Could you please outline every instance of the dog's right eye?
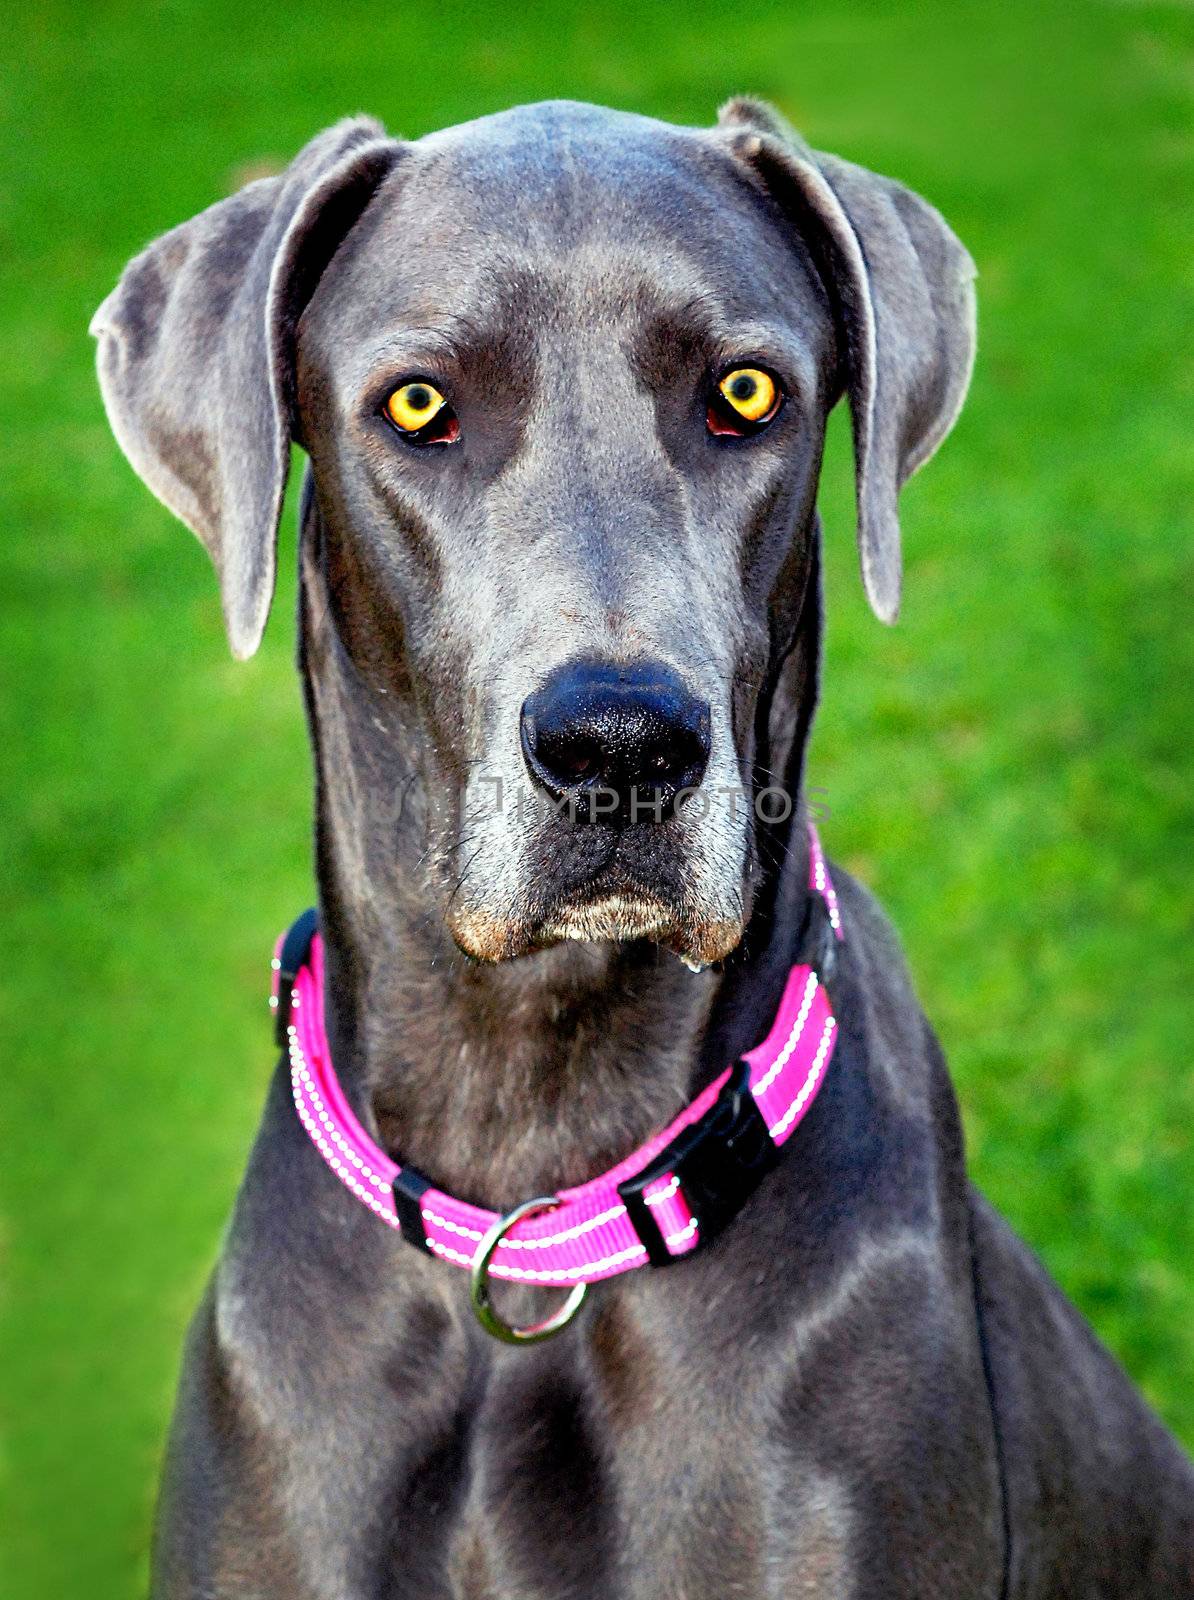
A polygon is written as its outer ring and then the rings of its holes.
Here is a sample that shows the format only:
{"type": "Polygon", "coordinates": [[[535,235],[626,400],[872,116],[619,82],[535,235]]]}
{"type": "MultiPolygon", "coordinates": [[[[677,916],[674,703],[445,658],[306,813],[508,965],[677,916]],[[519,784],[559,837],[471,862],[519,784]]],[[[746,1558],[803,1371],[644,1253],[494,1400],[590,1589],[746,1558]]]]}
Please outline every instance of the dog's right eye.
{"type": "Polygon", "coordinates": [[[421,444],[443,444],[455,442],[459,435],[459,425],[454,412],[443,394],[432,384],[424,380],[414,380],[400,386],[389,395],[383,407],[384,415],[409,442],[421,444]]]}
{"type": "Polygon", "coordinates": [[[710,396],[707,412],[707,427],[713,435],[741,438],[757,433],[767,426],[779,412],[784,396],[778,381],[770,372],[754,366],[739,366],[728,371],[719,380],[710,396]]]}

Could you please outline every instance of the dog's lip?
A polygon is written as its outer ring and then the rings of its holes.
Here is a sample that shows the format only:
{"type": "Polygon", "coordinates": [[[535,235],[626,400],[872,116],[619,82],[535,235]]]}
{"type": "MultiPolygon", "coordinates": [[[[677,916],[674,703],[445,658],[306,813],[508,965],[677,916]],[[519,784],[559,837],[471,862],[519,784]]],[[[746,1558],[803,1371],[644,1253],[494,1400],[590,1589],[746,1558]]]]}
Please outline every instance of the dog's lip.
{"type": "Polygon", "coordinates": [[[657,907],[661,915],[676,917],[683,909],[665,885],[628,869],[621,860],[615,843],[606,859],[585,878],[563,888],[545,908],[545,915],[591,910],[601,905],[619,903],[657,907]]]}
{"type": "Polygon", "coordinates": [[[564,942],[613,943],[649,941],[672,952],[694,968],[706,967],[727,957],[741,941],[745,926],[745,917],[701,917],[695,909],[642,893],[590,893],[562,897],[529,917],[495,915],[478,908],[454,907],[447,920],[457,945],[472,958],[488,962],[509,961],[564,942]]]}
{"type": "Polygon", "coordinates": [[[724,958],[737,946],[745,929],[744,918],[704,918],[688,899],[664,887],[619,871],[616,856],[588,882],[563,895],[537,918],[532,935],[536,943],[553,943],[564,940],[627,942],[646,939],[671,951],[693,967],[704,967],[724,958]]]}
{"type": "Polygon", "coordinates": [[[594,823],[553,841],[520,893],[503,907],[454,895],[446,920],[458,946],[471,957],[491,962],[514,959],[564,942],[597,943],[653,942],[695,966],[706,966],[725,958],[741,940],[747,918],[745,905],[733,908],[704,903],[689,881],[683,853],[668,847],[658,859],[652,849],[642,858],[631,844],[654,840],[664,843],[664,829],[616,831],[594,823]],[[576,852],[566,847],[583,839],[586,847],[576,852]]]}
{"type": "Polygon", "coordinates": [[[615,892],[608,892],[568,898],[541,919],[537,931],[539,936],[551,939],[608,940],[624,941],[645,938],[664,939],[671,935],[678,922],[677,912],[653,897],[615,892]]]}

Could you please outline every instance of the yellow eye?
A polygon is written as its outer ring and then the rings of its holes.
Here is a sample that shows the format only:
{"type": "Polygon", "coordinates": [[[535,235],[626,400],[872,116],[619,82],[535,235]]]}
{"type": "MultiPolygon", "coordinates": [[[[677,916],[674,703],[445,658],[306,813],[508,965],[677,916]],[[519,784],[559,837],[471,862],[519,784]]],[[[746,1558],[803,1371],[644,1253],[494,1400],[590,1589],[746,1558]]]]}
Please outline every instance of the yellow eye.
{"type": "Polygon", "coordinates": [[[748,367],[732,370],[719,381],[718,390],[733,412],[751,424],[767,421],[777,408],[780,396],[776,381],[764,370],[748,367]]]}
{"type": "Polygon", "coordinates": [[[431,384],[421,380],[416,380],[402,386],[391,394],[386,402],[385,409],[391,421],[402,431],[410,433],[419,431],[435,418],[447,403],[444,396],[431,384]]]}

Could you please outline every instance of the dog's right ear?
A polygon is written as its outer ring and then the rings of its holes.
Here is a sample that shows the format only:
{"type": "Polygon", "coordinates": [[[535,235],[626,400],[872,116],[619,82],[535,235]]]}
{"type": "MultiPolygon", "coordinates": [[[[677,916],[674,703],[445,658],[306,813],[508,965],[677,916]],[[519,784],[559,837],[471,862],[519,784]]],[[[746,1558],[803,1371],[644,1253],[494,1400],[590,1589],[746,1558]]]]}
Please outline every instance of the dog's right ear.
{"type": "Polygon", "coordinates": [[[234,656],[248,658],[260,644],[274,589],[276,533],[286,484],[294,417],[294,331],[322,273],[404,148],[370,119],[342,121],[312,140],[280,175],[255,182],[158,239],[132,261],[93,319],[100,385],[113,432],[131,463],[158,498],[200,537],[217,568],[228,636],[234,656]]]}
{"type": "Polygon", "coordinates": [[[835,157],[810,150],[773,108],[751,99],[736,99],[723,107],[718,121],[734,152],[798,229],[820,270],[839,329],[839,353],[852,415],[855,448],[859,549],[864,586],[873,609],[884,622],[895,620],[902,582],[897,501],[901,485],[932,455],[955,421],[969,382],[975,351],[974,263],[936,209],[902,185],[835,157]]]}

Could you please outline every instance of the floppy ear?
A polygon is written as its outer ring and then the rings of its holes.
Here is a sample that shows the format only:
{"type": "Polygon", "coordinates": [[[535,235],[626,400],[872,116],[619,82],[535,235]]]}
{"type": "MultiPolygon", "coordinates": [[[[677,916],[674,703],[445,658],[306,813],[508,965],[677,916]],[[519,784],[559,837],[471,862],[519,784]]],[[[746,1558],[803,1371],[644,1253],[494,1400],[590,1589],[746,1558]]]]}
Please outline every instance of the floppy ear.
{"type": "Polygon", "coordinates": [[[355,119],[328,129],[305,147],[280,176],[259,180],[163,236],[132,261],[93,319],[100,387],[114,434],[131,463],[158,498],[200,537],[218,570],[228,639],[237,658],[250,657],[260,643],[274,590],[276,533],[287,477],[293,422],[294,327],[321,274],[403,148],[370,119],[355,119]]]}
{"type": "Polygon", "coordinates": [[[770,107],[746,98],[729,101],[718,117],[736,156],[753,169],[773,198],[796,225],[818,264],[839,325],[854,438],[859,548],[863,580],[872,608],[883,621],[894,622],[900,604],[901,565],[897,496],[902,483],[930,457],[954,423],[968,387],[975,351],[974,263],[935,208],[901,185],[833,156],[811,151],[770,107]]]}

